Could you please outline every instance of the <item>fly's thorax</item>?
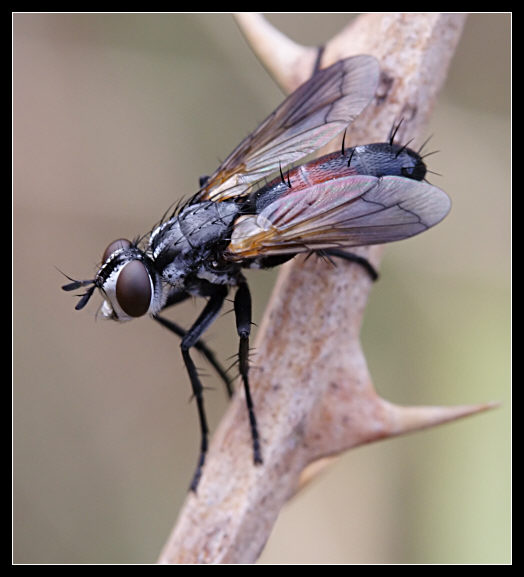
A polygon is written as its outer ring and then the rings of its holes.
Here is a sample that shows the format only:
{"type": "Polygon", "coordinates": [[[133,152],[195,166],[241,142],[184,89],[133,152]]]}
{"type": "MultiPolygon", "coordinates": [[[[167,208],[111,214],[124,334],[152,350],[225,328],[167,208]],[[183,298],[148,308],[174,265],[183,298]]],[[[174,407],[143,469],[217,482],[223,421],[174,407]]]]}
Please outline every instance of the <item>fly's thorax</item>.
{"type": "Polygon", "coordinates": [[[160,277],[156,271],[152,261],[143,251],[126,239],[119,239],[109,245],[104,253],[103,262],[95,278],[95,284],[101,292],[104,298],[100,311],[103,318],[121,321],[127,321],[148,314],[156,314],[163,306],[168,295],[163,289],[160,277]]]}
{"type": "Polygon", "coordinates": [[[228,284],[220,269],[217,259],[230,236],[234,221],[240,210],[235,202],[220,202],[206,201],[184,207],[179,214],[160,226],[151,234],[149,250],[155,263],[156,270],[160,273],[163,280],[178,289],[184,289],[196,277],[220,284],[228,284]]]}
{"type": "Polygon", "coordinates": [[[220,202],[207,201],[187,206],[181,211],[178,217],[181,232],[191,247],[198,247],[219,242],[229,233],[233,222],[239,213],[239,207],[235,202],[229,201],[220,202]]]}

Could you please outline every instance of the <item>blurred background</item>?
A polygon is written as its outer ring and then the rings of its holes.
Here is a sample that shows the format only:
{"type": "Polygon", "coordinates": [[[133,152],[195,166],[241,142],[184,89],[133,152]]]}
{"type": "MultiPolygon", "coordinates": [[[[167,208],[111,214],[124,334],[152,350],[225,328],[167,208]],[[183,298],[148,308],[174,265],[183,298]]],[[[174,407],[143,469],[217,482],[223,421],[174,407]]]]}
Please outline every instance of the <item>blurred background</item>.
{"type": "MultiPolygon", "coordinates": [[[[82,313],[74,310],[76,299],[59,289],[65,280],[56,267],[75,278],[92,278],[105,247],[116,238],[145,234],[173,201],[196,190],[199,176],[208,173],[282,100],[282,94],[250,51],[230,14],[13,14],[14,177],[14,562],[19,563],[154,563],[182,506],[195,463],[199,440],[197,416],[176,339],[148,318],[124,325],[94,320],[100,298],[96,295],[82,313]]],[[[466,404],[499,400],[499,409],[430,430],[362,447],[346,454],[286,506],[259,562],[264,563],[509,563],[510,554],[510,16],[503,14],[471,14],[433,119],[430,168],[442,175],[430,179],[453,198],[453,211],[442,224],[417,239],[389,246],[364,319],[363,340],[375,386],[383,397],[400,404],[466,404]]],[[[341,28],[351,14],[269,14],[269,19],[298,42],[319,45],[341,28]]],[[[237,346],[232,318],[227,314],[210,329],[207,340],[227,366],[237,346]]],[[[227,405],[222,387],[208,371],[206,398],[210,421],[214,429],[227,405]]],[[[262,271],[252,278],[256,322],[260,319],[276,276],[262,271]]],[[[186,327],[195,319],[202,302],[180,304],[171,316],[186,327]]]]}

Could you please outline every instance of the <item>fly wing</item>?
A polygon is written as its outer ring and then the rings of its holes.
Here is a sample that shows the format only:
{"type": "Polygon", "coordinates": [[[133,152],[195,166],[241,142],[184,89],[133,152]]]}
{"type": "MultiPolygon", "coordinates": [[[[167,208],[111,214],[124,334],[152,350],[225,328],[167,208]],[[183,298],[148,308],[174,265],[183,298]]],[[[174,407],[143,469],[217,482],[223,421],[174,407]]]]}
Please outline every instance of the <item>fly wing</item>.
{"type": "Polygon", "coordinates": [[[443,219],[450,210],[450,198],[441,190],[427,183],[394,176],[375,177],[371,176],[349,176],[315,185],[305,190],[285,194],[265,208],[260,214],[241,217],[235,225],[230,243],[226,252],[227,258],[236,261],[266,255],[290,254],[314,250],[380,244],[400,240],[423,232],[443,219]]]}
{"type": "Polygon", "coordinates": [[[325,69],[321,69],[284,100],[282,104],[253,132],[239,144],[208,180],[195,197],[196,201],[210,200],[221,201],[245,195],[250,191],[251,186],[262,178],[300,159],[325,145],[353,121],[367,105],[375,93],[379,75],[378,62],[373,56],[359,55],[342,60],[325,69]]]}

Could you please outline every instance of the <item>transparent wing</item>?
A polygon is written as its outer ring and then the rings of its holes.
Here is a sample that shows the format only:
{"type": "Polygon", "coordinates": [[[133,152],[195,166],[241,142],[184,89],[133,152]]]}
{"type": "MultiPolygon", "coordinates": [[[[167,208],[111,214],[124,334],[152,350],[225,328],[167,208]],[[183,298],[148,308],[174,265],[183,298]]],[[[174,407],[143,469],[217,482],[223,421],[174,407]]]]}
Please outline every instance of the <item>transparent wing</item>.
{"type": "Polygon", "coordinates": [[[295,91],[231,153],[208,180],[196,196],[197,201],[207,200],[220,201],[247,194],[251,186],[262,178],[283,168],[324,146],[352,122],[367,105],[375,93],[379,75],[379,64],[373,56],[359,55],[339,61],[327,68],[318,71],[295,91]]]}
{"type": "Polygon", "coordinates": [[[305,190],[285,194],[265,208],[260,214],[241,217],[236,224],[226,254],[229,260],[241,260],[258,256],[296,253],[325,248],[334,248],[381,244],[407,238],[425,231],[443,219],[449,211],[451,205],[449,197],[441,190],[427,183],[394,176],[377,177],[367,176],[351,176],[322,183],[305,190]]]}

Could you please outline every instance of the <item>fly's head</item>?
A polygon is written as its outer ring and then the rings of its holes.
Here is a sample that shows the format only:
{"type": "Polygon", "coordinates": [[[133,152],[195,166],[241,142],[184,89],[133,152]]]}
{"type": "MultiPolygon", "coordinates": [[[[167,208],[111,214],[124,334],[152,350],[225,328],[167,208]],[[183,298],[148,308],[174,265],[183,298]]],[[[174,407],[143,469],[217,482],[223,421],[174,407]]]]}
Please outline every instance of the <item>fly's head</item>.
{"type": "Polygon", "coordinates": [[[152,262],[145,252],[129,241],[124,239],[120,239],[111,243],[104,252],[101,265],[94,279],[86,281],[75,281],[62,287],[65,291],[70,291],[87,286],[87,290],[81,297],[75,308],[79,310],[85,306],[97,287],[104,298],[100,311],[103,318],[121,321],[127,321],[148,314],[156,314],[163,306],[167,297],[163,288],[163,284],[155,270],[152,262]]]}

